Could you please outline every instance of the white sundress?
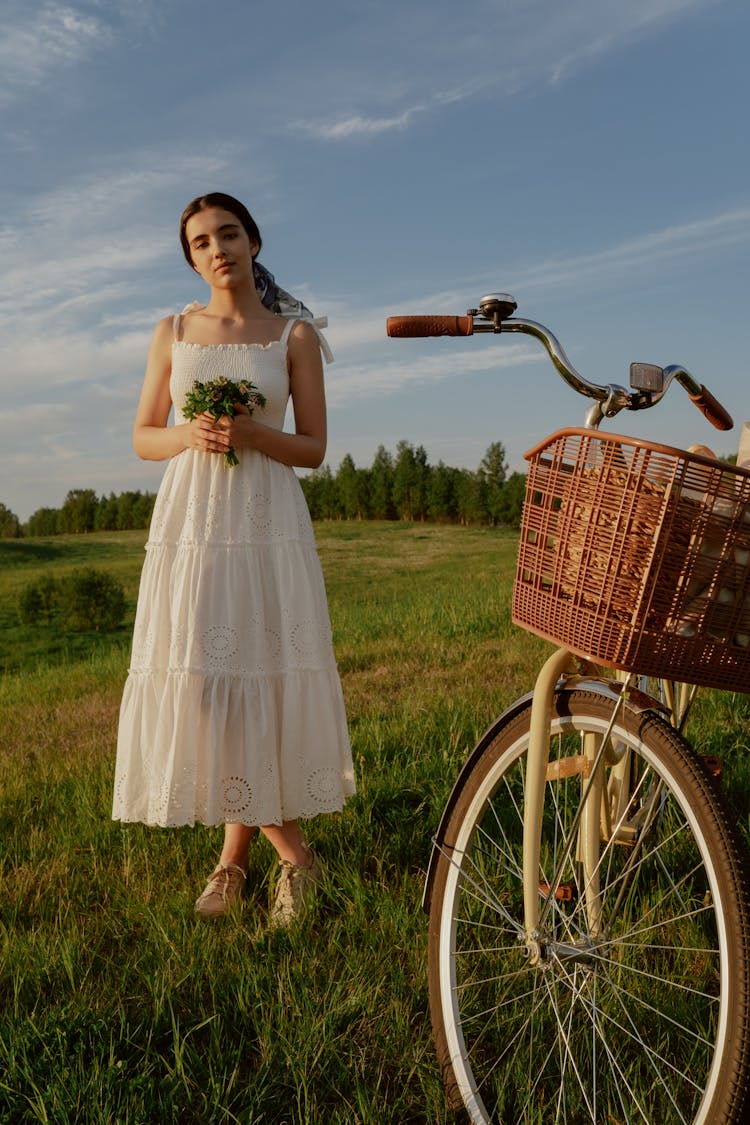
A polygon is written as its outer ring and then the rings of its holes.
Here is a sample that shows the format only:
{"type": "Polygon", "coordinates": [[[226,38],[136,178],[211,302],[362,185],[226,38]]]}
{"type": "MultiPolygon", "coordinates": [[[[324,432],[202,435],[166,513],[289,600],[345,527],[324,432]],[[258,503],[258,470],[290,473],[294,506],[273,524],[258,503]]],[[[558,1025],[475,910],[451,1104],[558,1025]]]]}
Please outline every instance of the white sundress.
{"type": "MultiPolygon", "coordinates": [[[[235,823],[267,825],[339,810],[356,788],[341,687],[333,651],[325,590],[308,509],[295,470],[254,449],[238,450],[239,466],[225,467],[223,455],[186,450],[169,461],[154,505],[138,599],[130,668],[121,703],[112,819],[165,826],[235,823]]],[[[225,376],[236,381],[251,380],[267,399],[258,415],[265,424],[282,429],[289,396],[287,341],[294,322],[289,320],[280,340],[267,344],[200,345],[179,340],[181,319],[176,316],[170,387],[176,424],[181,424],[185,396],[195,382],[225,376]]]]}

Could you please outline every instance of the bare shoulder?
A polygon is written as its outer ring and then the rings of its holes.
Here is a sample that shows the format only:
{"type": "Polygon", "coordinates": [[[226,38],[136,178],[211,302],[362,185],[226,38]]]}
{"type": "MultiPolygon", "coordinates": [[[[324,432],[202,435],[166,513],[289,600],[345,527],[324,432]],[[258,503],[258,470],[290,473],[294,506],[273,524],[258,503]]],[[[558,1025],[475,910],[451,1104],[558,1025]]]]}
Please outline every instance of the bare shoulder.
{"type": "Polygon", "coordinates": [[[186,307],[186,308],[181,315],[184,321],[189,322],[204,319],[206,318],[206,307],[196,301],[186,307]]]}
{"type": "Polygon", "coordinates": [[[156,365],[162,368],[171,364],[171,352],[174,335],[173,317],[168,316],[161,319],[157,324],[153,332],[149,352],[149,367],[156,365]]]}
{"type": "Polygon", "coordinates": [[[296,395],[304,385],[313,390],[320,395],[323,382],[323,368],[319,341],[313,326],[303,321],[296,321],[290,332],[287,353],[287,366],[292,382],[292,393],[296,395]]]}
{"type": "Polygon", "coordinates": [[[159,320],[156,325],[153,334],[152,339],[154,343],[160,343],[167,338],[171,342],[174,330],[174,318],[171,314],[159,320]]]}
{"type": "Polygon", "coordinates": [[[292,327],[289,338],[289,348],[292,358],[301,358],[319,356],[320,348],[318,337],[313,327],[304,320],[297,320],[292,327]]]}

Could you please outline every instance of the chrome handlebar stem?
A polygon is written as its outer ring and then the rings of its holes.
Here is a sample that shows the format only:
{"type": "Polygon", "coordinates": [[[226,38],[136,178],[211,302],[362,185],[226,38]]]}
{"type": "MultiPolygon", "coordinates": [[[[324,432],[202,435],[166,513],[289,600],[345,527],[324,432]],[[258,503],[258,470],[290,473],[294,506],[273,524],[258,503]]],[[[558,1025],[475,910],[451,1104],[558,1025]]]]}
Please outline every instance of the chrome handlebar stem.
{"type": "Polygon", "coordinates": [[[618,384],[599,385],[589,381],[578,372],[568,358],[560,342],[551,331],[537,322],[515,317],[502,320],[499,325],[478,316],[474,322],[474,332],[515,332],[532,336],[542,343],[558,373],[576,392],[595,400],[587,415],[585,423],[587,428],[596,428],[604,417],[613,417],[623,409],[636,409],[647,404],[640,393],[633,393],[618,384]]]}
{"type": "Polygon", "coordinates": [[[733,423],[730,415],[705,387],[698,383],[685,368],[675,365],[664,368],[653,364],[633,363],[630,367],[630,389],[614,383],[599,385],[583,377],[571,363],[559,341],[549,329],[537,322],[515,317],[517,302],[510,293],[491,293],[481,298],[478,308],[468,309],[466,319],[471,318],[471,323],[463,325],[458,333],[452,325],[440,327],[449,334],[500,333],[514,332],[532,336],[544,346],[556,370],[568,385],[577,392],[593,400],[585,419],[586,428],[597,428],[603,419],[614,417],[623,409],[632,411],[646,409],[657,404],[663,397],[672,381],[677,380],[708,420],[719,429],[730,429],[733,423]]]}

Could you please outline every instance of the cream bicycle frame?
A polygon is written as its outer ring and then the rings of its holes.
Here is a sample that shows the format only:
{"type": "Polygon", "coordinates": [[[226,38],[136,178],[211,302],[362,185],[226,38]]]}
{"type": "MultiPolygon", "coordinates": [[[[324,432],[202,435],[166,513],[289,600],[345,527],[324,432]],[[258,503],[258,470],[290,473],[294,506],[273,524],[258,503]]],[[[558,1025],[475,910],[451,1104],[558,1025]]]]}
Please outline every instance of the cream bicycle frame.
{"type": "MultiPolygon", "coordinates": [[[[525,943],[530,962],[537,963],[544,955],[542,929],[548,906],[540,892],[540,866],[542,821],[547,781],[579,774],[581,778],[581,799],[571,835],[576,851],[574,859],[581,866],[590,937],[594,940],[600,935],[602,923],[599,868],[601,844],[615,838],[631,846],[635,843],[638,831],[654,814],[660,790],[655,790],[648,806],[639,813],[638,823],[626,822],[631,796],[630,780],[631,754],[629,750],[615,747],[610,736],[624,699],[636,700],[640,709],[664,712],[668,709],[650,696],[631,687],[632,674],[615,672],[608,681],[597,680],[597,684],[607,683],[612,693],[612,714],[605,734],[583,734],[581,755],[550,763],[550,738],[552,702],[561,679],[575,675],[581,662],[566,649],[560,647],[549,657],[538,674],[532,698],[523,821],[523,886],[525,943]],[[605,767],[610,771],[605,788],[605,767]]],[[[683,685],[671,685],[675,724],[682,726],[695,691],[682,692],[683,685]]],[[[548,901],[553,898],[560,885],[563,869],[571,857],[572,844],[563,854],[546,893],[548,901]]],[[[591,951],[584,947],[568,947],[555,943],[557,955],[585,958],[591,951]]]]}

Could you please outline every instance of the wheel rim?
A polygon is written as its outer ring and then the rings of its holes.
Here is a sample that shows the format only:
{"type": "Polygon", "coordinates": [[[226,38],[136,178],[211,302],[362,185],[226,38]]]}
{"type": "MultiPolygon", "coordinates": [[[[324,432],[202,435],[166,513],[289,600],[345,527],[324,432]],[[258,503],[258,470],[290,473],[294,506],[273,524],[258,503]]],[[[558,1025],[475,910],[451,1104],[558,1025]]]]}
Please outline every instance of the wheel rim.
{"type": "MultiPolygon", "coordinates": [[[[602,847],[601,873],[604,884],[605,933],[594,940],[587,931],[583,889],[568,866],[578,905],[554,902],[542,940],[547,942],[546,960],[533,970],[524,955],[519,833],[526,743],[526,731],[503,753],[475,793],[450,850],[438,954],[443,1021],[449,1055],[463,1101],[474,1121],[705,1122],[718,1075],[721,1047],[727,1035],[728,941],[716,873],[703,832],[677,778],[632,733],[616,728],[616,744],[634,749],[643,768],[639,792],[643,804],[660,774],[664,787],[655,830],[629,890],[623,897],[623,845],[602,847]],[[618,897],[624,900],[611,920],[606,912],[618,897]]],[[[551,881],[555,862],[566,840],[576,779],[547,784],[541,881],[551,881]]],[[[557,753],[569,757],[576,726],[603,733],[607,718],[590,716],[555,721],[557,753]]]]}

